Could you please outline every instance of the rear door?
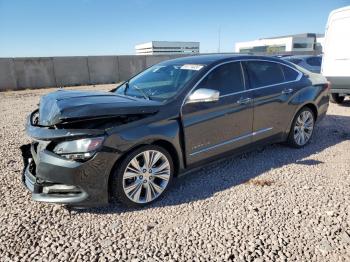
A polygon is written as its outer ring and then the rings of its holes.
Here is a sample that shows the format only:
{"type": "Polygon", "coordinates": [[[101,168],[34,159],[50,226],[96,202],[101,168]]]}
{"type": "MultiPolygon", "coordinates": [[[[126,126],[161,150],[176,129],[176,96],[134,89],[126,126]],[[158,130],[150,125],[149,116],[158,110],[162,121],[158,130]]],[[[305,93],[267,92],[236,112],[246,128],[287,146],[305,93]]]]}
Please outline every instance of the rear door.
{"type": "Polygon", "coordinates": [[[289,104],[290,99],[299,87],[294,83],[301,77],[301,73],[288,66],[276,62],[260,60],[253,60],[245,62],[249,77],[250,87],[253,92],[254,104],[253,141],[257,141],[265,138],[285,132],[291,120],[292,115],[294,111],[294,107],[289,104]]]}
{"type": "Polygon", "coordinates": [[[218,90],[220,93],[219,101],[214,102],[184,103],[182,110],[182,118],[184,131],[186,154],[188,164],[192,164],[196,162],[245,145],[252,141],[251,137],[253,120],[253,111],[251,95],[251,91],[245,89],[245,79],[242,66],[240,62],[230,62],[218,66],[204,77],[191,93],[198,89],[204,88],[218,90]]]}

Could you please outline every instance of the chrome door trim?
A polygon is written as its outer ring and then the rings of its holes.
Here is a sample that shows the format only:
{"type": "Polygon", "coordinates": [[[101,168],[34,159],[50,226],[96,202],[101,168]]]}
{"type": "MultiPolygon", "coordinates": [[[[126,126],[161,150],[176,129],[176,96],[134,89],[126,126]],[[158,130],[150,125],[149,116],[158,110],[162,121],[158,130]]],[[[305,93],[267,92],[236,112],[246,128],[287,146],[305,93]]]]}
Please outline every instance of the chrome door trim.
{"type": "Polygon", "coordinates": [[[250,90],[242,90],[244,91],[234,92],[236,93],[231,93],[224,95],[219,96],[219,98],[227,97],[230,96],[239,94],[249,92],[247,91],[252,91],[250,90]]]}
{"type": "Polygon", "coordinates": [[[206,152],[219,147],[232,143],[239,141],[243,139],[255,136],[269,131],[273,129],[273,127],[268,127],[270,128],[264,128],[251,133],[240,136],[234,138],[223,142],[218,144],[201,149],[190,154],[190,156],[194,156],[201,153],[206,152]]]}
{"type": "Polygon", "coordinates": [[[247,87],[246,86],[246,81],[244,69],[242,63],[242,61],[240,61],[240,64],[241,72],[243,80],[244,89],[245,91],[247,87]]]}

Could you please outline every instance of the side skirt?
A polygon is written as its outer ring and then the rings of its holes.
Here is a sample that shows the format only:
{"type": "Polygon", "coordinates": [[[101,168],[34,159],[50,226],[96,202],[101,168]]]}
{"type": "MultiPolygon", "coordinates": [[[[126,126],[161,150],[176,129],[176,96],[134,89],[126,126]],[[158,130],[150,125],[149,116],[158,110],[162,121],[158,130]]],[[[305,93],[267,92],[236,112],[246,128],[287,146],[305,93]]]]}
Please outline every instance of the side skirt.
{"type": "Polygon", "coordinates": [[[285,142],[286,138],[286,134],[280,133],[268,138],[263,139],[237,149],[231,150],[213,157],[206,159],[200,161],[192,165],[191,165],[184,169],[179,171],[179,175],[177,176],[183,176],[189,173],[193,172],[222,161],[224,161],[232,157],[236,157],[245,153],[254,151],[259,147],[271,144],[285,142]]]}

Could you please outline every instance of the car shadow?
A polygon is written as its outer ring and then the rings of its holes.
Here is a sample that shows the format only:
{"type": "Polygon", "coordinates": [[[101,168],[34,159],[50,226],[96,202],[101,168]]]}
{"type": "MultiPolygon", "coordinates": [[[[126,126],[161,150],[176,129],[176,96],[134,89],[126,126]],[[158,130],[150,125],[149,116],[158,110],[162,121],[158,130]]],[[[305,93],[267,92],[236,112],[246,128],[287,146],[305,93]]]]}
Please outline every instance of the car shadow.
{"type": "Polygon", "coordinates": [[[74,210],[79,213],[94,213],[98,214],[121,213],[152,208],[157,208],[188,203],[209,198],[220,192],[247,182],[255,186],[270,186],[274,181],[259,181],[258,177],[272,169],[280,168],[286,165],[293,164],[312,166],[321,164],[324,162],[313,159],[313,155],[319,153],[328,148],[344,141],[350,139],[350,117],[335,115],[327,115],[315,128],[314,135],[310,143],[302,149],[296,149],[280,144],[270,145],[258,148],[252,152],[246,153],[237,157],[228,157],[219,161],[215,162],[200,169],[189,173],[176,179],[166,195],[154,203],[146,207],[136,209],[128,208],[118,203],[113,203],[106,207],[74,210]]]}
{"type": "Polygon", "coordinates": [[[340,104],[338,104],[339,106],[344,107],[350,107],[350,99],[346,99],[340,104]]]}

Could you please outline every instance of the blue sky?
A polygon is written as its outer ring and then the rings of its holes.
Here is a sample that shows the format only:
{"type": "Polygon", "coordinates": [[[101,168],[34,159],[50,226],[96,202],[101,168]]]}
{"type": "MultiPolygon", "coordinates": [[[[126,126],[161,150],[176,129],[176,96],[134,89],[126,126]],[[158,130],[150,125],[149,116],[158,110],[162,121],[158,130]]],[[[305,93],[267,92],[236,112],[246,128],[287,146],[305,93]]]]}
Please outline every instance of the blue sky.
{"type": "Polygon", "coordinates": [[[216,52],[218,48],[218,31],[221,30],[221,52],[230,52],[234,51],[234,43],[240,41],[253,40],[258,38],[297,33],[310,32],[323,33],[329,12],[334,9],[350,4],[350,0],[294,0],[290,1],[274,0],[267,1],[259,0],[242,1],[224,0],[87,0],[0,0],[0,57],[45,56],[98,55],[133,54],[135,44],[153,40],[199,41],[201,45],[201,52],[216,52]]]}

